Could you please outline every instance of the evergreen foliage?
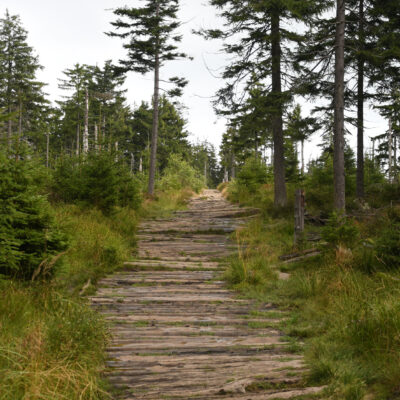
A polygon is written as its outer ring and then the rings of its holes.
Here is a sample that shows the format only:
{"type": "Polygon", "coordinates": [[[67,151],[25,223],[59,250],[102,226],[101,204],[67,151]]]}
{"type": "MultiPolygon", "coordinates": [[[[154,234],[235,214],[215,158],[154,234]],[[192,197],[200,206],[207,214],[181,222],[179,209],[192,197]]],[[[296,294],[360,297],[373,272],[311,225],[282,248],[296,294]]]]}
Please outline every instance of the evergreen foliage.
{"type": "Polygon", "coordinates": [[[198,193],[205,185],[205,179],[201,175],[199,171],[194,168],[186,161],[182,159],[180,155],[172,154],[169,159],[159,184],[160,189],[164,191],[177,191],[188,188],[198,193]]]}
{"type": "MultiPolygon", "coordinates": [[[[27,279],[31,278],[35,270],[42,264],[44,268],[52,266],[51,262],[54,256],[66,249],[67,245],[66,237],[60,231],[55,224],[50,208],[45,196],[39,194],[37,186],[32,175],[32,164],[25,162],[19,162],[0,152],[0,274],[27,279]]],[[[47,270],[47,274],[52,274],[53,270],[47,270]]]]}
{"type": "MultiPolygon", "coordinates": [[[[159,120],[160,69],[169,61],[187,58],[186,54],[179,51],[177,45],[182,39],[181,35],[175,33],[180,26],[177,16],[179,8],[179,0],[147,0],[145,5],[140,8],[117,8],[113,13],[119,18],[111,24],[116,28],[115,32],[108,33],[108,35],[129,40],[123,44],[128,53],[128,58],[120,61],[120,65],[116,72],[123,73],[134,71],[143,74],[154,71],[153,115],[151,152],[149,170],[149,179],[148,192],[151,196],[154,192],[157,163],[157,155],[159,120]]],[[[172,97],[181,95],[183,89],[188,82],[183,78],[173,76],[169,81],[174,87],[167,93],[172,97]]]]}
{"type": "Polygon", "coordinates": [[[398,270],[400,265],[400,207],[390,209],[387,219],[385,221],[385,225],[377,241],[376,246],[377,258],[383,265],[385,269],[390,270],[394,269],[398,270]]]}
{"type": "Polygon", "coordinates": [[[241,185],[245,188],[253,195],[261,185],[265,184],[270,180],[271,176],[270,172],[265,164],[257,157],[254,156],[247,159],[242,168],[238,174],[237,179],[238,184],[241,185]]]}
{"type": "Polygon", "coordinates": [[[8,148],[14,143],[16,147],[23,138],[40,134],[41,130],[41,121],[45,115],[47,101],[43,92],[44,83],[38,81],[36,76],[41,67],[32,47],[27,44],[28,33],[23,27],[20,18],[15,15],[10,15],[7,10],[5,15],[0,21],[0,107],[6,111],[5,123],[0,124],[0,139],[3,138],[3,143],[8,142],[8,148]]]}
{"type": "Polygon", "coordinates": [[[88,207],[96,207],[106,214],[112,213],[116,207],[129,207],[133,209],[138,209],[141,203],[140,184],[123,164],[115,161],[115,155],[107,153],[90,154],[84,162],[79,162],[79,158],[66,158],[61,160],[54,172],[52,189],[54,198],[69,203],[82,204],[88,207]]]}

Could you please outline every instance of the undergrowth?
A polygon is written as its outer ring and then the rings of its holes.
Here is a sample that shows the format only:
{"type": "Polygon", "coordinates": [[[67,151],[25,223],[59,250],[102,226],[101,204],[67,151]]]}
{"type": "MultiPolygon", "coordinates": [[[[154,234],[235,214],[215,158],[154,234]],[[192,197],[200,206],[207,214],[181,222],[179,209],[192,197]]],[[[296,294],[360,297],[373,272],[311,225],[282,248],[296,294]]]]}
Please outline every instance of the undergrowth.
{"type": "Polygon", "coordinates": [[[127,260],[132,256],[136,242],[136,236],[137,216],[134,210],[125,208],[119,209],[111,216],[107,216],[97,209],[85,209],[72,205],[55,205],[57,220],[65,232],[69,235],[71,243],[69,249],[63,258],[62,264],[56,278],[58,284],[74,292],[79,292],[86,283],[86,294],[94,288],[99,278],[111,273],[121,266],[123,262],[127,260]]]}
{"type": "Polygon", "coordinates": [[[281,309],[289,312],[290,317],[281,323],[281,328],[288,336],[305,342],[305,357],[310,370],[305,377],[306,383],[312,385],[327,385],[326,394],[327,398],[338,400],[360,400],[367,399],[390,400],[400,398],[400,308],[399,302],[400,284],[399,256],[400,242],[400,209],[394,207],[373,217],[360,220],[347,219],[334,214],[322,232],[323,241],[320,246],[321,254],[293,264],[283,265],[279,262],[279,256],[299,249],[293,248],[293,217],[274,213],[263,207],[272,192],[265,186],[251,198],[236,195],[246,190],[235,185],[221,187],[229,196],[243,199],[242,203],[262,207],[265,213],[234,234],[238,247],[238,255],[231,259],[225,276],[228,282],[244,296],[275,304],[281,309]],[[291,273],[288,280],[276,279],[280,270],[291,273]]]}
{"type": "MultiPolygon", "coordinates": [[[[95,292],[98,280],[114,271],[134,255],[139,212],[129,208],[115,208],[112,214],[108,215],[98,209],[60,203],[51,205],[55,223],[68,239],[68,248],[54,265],[50,280],[40,275],[32,283],[8,279],[0,280],[0,400],[69,400],[73,399],[88,400],[112,399],[102,376],[104,370],[105,350],[108,339],[108,329],[101,316],[91,309],[84,297],[95,292]]],[[[159,192],[155,199],[145,201],[140,212],[141,218],[168,216],[175,210],[183,207],[193,191],[187,190],[159,192]]]]}
{"type": "Polygon", "coordinates": [[[142,207],[139,213],[141,218],[146,219],[166,218],[171,216],[174,211],[181,210],[186,208],[187,201],[192,197],[194,193],[191,188],[185,188],[178,191],[174,190],[169,190],[160,192],[156,192],[155,197],[147,199],[143,202],[142,207]]]}
{"type": "Polygon", "coordinates": [[[104,352],[106,340],[106,329],[98,315],[79,299],[66,296],[48,285],[38,284],[29,287],[25,284],[8,281],[1,281],[0,286],[0,400],[34,399],[47,400],[82,399],[87,400],[109,399],[105,386],[99,377],[104,364],[104,352]]]}

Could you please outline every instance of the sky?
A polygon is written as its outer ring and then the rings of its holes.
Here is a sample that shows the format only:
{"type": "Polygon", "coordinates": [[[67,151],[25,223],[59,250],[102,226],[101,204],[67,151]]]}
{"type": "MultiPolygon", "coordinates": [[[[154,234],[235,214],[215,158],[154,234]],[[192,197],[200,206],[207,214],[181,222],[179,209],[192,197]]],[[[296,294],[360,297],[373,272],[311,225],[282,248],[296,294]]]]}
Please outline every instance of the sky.
{"type": "MultiPolygon", "coordinates": [[[[0,0],[0,13],[4,15],[6,8],[12,14],[18,14],[29,34],[28,39],[29,43],[35,50],[44,68],[40,73],[39,79],[48,84],[46,91],[52,100],[59,99],[63,92],[58,89],[58,79],[63,77],[62,71],[76,64],[102,65],[108,59],[116,61],[125,57],[121,39],[108,37],[103,33],[112,30],[110,23],[114,18],[112,9],[126,5],[138,6],[142,3],[137,0],[0,0]]],[[[216,10],[207,5],[208,0],[181,0],[180,18],[183,23],[181,29],[183,37],[181,49],[193,57],[193,61],[174,61],[167,64],[161,73],[164,80],[177,75],[190,79],[181,102],[185,104],[184,117],[188,121],[187,128],[192,142],[207,140],[218,147],[226,127],[226,120],[215,115],[211,102],[213,95],[224,83],[216,77],[227,62],[227,56],[219,51],[220,44],[212,41],[207,41],[193,34],[191,30],[203,27],[219,27],[222,22],[216,14],[216,10]]],[[[126,84],[128,101],[132,106],[151,99],[153,88],[152,76],[129,73],[126,84]]],[[[384,132],[387,128],[387,124],[373,109],[366,109],[366,147],[369,146],[368,138],[384,132]]],[[[319,140],[315,136],[306,148],[306,159],[315,158],[319,140]]],[[[355,148],[356,136],[354,133],[350,139],[351,145],[355,148]]],[[[312,105],[303,103],[302,107],[306,112],[312,105]]]]}
{"type": "MultiPolygon", "coordinates": [[[[110,23],[114,18],[112,9],[123,5],[137,5],[141,2],[128,0],[0,0],[0,12],[3,16],[7,7],[11,14],[18,14],[29,34],[28,39],[29,43],[35,50],[44,69],[38,77],[48,84],[46,91],[52,100],[59,99],[63,92],[58,89],[58,79],[62,77],[62,71],[77,63],[95,65],[101,65],[108,59],[116,61],[126,56],[120,39],[107,37],[104,33],[113,29],[110,23]]],[[[180,18],[183,23],[182,28],[183,39],[180,48],[195,59],[191,61],[174,61],[167,64],[161,73],[161,78],[166,80],[173,76],[183,76],[190,80],[181,101],[185,106],[184,115],[188,122],[187,128],[193,141],[206,139],[217,147],[220,143],[225,127],[225,120],[216,117],[211,104],[211,98],[223,82],[213,77],[208,68],[218,71],[225,63],[225,55],[218,53],[218,43],[208,42],[192,33],[193,29],[220,24],[214,10],[205,5],[207,0],[182,0],[180,18]]],[[[153,88],[152,76],[129,73],[126,85],[128,102],[132,105],[151,100],[153,88]]]]}

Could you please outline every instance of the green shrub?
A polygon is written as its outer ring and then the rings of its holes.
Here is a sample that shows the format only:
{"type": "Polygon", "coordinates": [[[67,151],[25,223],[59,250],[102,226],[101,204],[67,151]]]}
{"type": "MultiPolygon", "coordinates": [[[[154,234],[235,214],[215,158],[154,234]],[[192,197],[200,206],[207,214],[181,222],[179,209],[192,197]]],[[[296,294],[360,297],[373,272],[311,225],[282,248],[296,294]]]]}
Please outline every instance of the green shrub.
{"type": "Polygon", "coordinates": [[[168,191],[173,190],[177,191],[182,189],[189,188],[198,193],[205,185],[204,177],[201,176],[200,172],[193,168],[187,161],[183,160],[180,155],[172,154],[169,159],[167,167],[163,170],[163,175],[159,183],[159,188],[163,191],[168,191]]]}
{"type": "MultiPolygon", "coordinates": [[[[324,154],[319,160],[312,163],[305,178],[304,185],[306,192],[306,199],[308,208],[314,212],[318,211],[327,214],[333,209],[333,200],[334,196],[333,187],[333,179],[334,175],[333,170],[333,156],[329,154],[324,154]]],[[[345,167],[346,173],[345,177],[346,191],[346,197],[348,205],[352,205],[355,193],[355,173],[354,160],[351,152],[347,146],[346,148],[345,161],[345,167]]]]}
{"type": "Polygon", "coordinates": [[[30,163],[26,161],[17,161],[0,153],[0,274],[28,279],[30,279],[40,264],[50,275],[53,265],[52,259],[55,255],[66,249],[67,245],[66,237],[56,226],[47,200],[43,195],[39,195],[35,185],[30,163]]]}
{"type": "Polygon", "coordinates": [[[54,197],[67,203],[84,204],[85,206],[96,207],[106,214],[112,213],[117,206],[138,209],[141,203],[140,184],[123,164],[115,161],[114,155],[107,153],[91,154],[83,161],[73,158],[64,159],[60,161],[53,175],[53,183],[52,188],[54,197]]]}
{"type": "Polygon", "coordinates": [[[322,234],[323,234],[323,238],[332,248],[337,248],[341,245],[348,248],[353,248],[359,238],[360,234],[359,230],[355,224],[354,220],[346,217],[337,212],[333,212],[330,217],[327,224],[324,228],[322,234]]]}
{"type": "Polygon", "coordinates": [[[268,182],[271,177],[271,171],[261,159],[253,156],[247,159],[244,164],[237,176],[237,181],[239,185],[243,186],[252,194],[256,193],[257,189],[262,185],[268,182]]]}
{"type": "Polygon", "coordinates": [[[388,217],[385,226],[382,230],[377,240],[376,248],[378,260],[388,269],[399,269],[400,265],[400,207],[389,210],[388,217]]]}

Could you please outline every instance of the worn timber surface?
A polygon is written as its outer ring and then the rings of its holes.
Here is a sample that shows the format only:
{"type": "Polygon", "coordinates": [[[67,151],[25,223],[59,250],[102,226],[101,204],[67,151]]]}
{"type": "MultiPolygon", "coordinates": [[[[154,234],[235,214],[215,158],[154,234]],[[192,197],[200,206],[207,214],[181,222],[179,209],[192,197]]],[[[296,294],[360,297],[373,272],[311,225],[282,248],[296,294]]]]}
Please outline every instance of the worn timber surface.
{"type": "Polygon", "coordinates": [[[276,324],[285,316],[268,304],[256,305],[248,300],[239,299],[222,281],[223,265],[217,262],[236,250],[228,235],[253,216],[258,210],[240,208],[227,202],[217,191],[207,190],[190,201],[188,210],[175,213],[171,219],[146,221],[142,223],[139,234],[138,258],[125,264],[125,268],[118,273],[103,280],[96,295],[92,297],[92,303],[111,324],[112,341],[108,349],[107,378],[115,390],[115,399],[127,400],[140,399],[233,399],[254,400],[308,398],[319,392],[320,388],[302,387],[301,378],[304,368],[302,357],[291,352],[276,324]],[[262,313],[250,313],[256,309],[262,313]]]}

